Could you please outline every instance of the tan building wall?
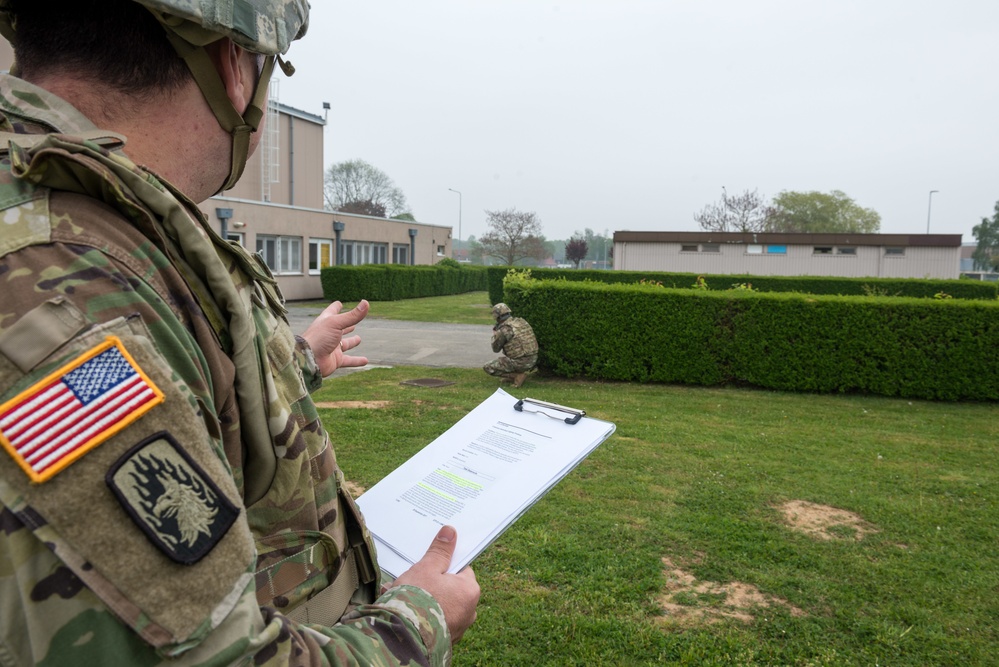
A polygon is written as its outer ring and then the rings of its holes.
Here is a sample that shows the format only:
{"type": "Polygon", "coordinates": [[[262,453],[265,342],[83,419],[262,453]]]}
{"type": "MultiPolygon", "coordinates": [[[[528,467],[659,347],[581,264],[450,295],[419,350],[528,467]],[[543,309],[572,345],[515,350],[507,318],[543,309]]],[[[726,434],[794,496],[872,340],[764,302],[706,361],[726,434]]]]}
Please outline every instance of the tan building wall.
{"type": "Polygon", "coordinates": [[[323,209],[323,143],[326,121],[321,117],[278,103],[277,133],[268,125],[275,117],[270,115],[260,131],[263,137],[269,136],[275,139],[273,149],[269,150],[268,142],[262,138],[259,146],[248,162],[243,175],[234,188],[226,192],[225,196],[240,199],[284,204],[306,208],[323,209]]]}
{"type": "Polygon", "coordinates": [[[754,234],[699,232],[614,232],[614,268],[619,270],[683,272],[688,273],[764,275],[918,278],[957,278],[959,274],[961,235],[801,234],[754,234]]]}
{"type": "Polygon", "coordinates": [[[4,39],[0,38],[0,71],[9,71],[14,59],[13,50],[10,44],[4,39]]]}
{"type": "Polygon", "coordinates": [[[264,203],[219,196],[211,198],[200,206],[214,230],[241,244],[252,252],[263,250],[266,258],[278,260],[270,263],[283,293],[288,300],[319,299],[323,296],[319,273],[322,267],[337,264],[337,235],[333,223],[342,223],[343,228],[340,232],[340,255],[346,264],[379,263],[395,263],[431,265],[451,255],[451,228],[428,224],[264,203]],[[220,210],[227,216],[224,225],[220,210]],[[415,230],[415,236],[410,236],[410,230],[415,230]]]}

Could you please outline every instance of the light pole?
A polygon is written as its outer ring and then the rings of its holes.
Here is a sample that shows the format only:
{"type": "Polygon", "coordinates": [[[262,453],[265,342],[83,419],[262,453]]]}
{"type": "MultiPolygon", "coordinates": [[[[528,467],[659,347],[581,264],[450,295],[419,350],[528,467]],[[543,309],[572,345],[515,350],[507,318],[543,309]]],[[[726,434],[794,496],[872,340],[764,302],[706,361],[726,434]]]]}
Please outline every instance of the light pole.
{"type": "Polygon", "coordinates": [[[461,229],[462,207],[462,194],[461,192],[451,188],[448,190],[454,192],[459,195],[459,218],[458,241],[458,245],[460,248],[462,235],[461,229]]]}
{"type": "Polygon", "coordinates": [[[927,217],[927,235],[930,231],[930,221],[932,201],[932,194],[939,192],[936,190],[931,190],[929,193],[928,214],[927,217]]]}
{"type": "Polygon", "coordinates": [[[608,244],[609,240],[608,235],[608,230],[609,229],[605,228],[604,241],[603,246],[604,244],[604,256],[603,267],[606,271],[607,268],[608,254],[608,244]]]}

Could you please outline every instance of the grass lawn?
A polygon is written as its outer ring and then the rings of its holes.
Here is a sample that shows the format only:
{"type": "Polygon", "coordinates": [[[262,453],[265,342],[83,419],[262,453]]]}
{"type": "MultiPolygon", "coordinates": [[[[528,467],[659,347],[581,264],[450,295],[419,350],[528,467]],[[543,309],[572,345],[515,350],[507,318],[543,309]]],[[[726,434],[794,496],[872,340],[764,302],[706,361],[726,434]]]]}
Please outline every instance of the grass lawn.
{"type": "MultiPolygon", "coordinates": [[[[454,665],[999,665],[999,408],[992,404],[936,403],[861,396],[791,394],[757,390],[575,381],[534,376],[515,394],[581,407],[593,416],[617,423],[617,432],[511,528],[473,564],[483,591],[476,623],[455,648],[454,665]]],[[[327,381],[316,397],[348,478],[366,489],[454,423],[498,386],[479,370],[401,367],[360,372],[327,381]],[[450,380],[454,385],[433,389],[400,385],[402,380],[428,377],[450,380]]],[[[485,293],[475,293],[463,305],[429,311],[481,310],[489,319],[485,293]]]]}
{"type": "MultiPolygon", "coordinates": [[[[491,306],[487,292],[482,291],[442,297],[434,297],[393,301],[381,301],[371,302],[371,308],[368,317],[376,319],[388,319],[408,321],[434,322],[460,324],[487,324],[492,326],[495,322],[491,315],[491,306]]],[[[297,301],[295,305],[299,305],[322,308],[329,304],[324,301],[297,301]]],[[[353,308],[357,302],[344,302],[344,310],[353,308]]]]}

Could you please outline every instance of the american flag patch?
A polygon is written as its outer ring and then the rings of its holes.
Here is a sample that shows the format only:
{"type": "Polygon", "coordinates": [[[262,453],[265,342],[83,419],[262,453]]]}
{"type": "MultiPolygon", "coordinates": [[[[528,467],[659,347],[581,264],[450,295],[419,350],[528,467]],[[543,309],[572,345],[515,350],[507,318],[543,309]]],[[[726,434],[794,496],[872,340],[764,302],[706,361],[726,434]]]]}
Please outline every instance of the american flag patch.
{"type": "Polygon", "coordinates": [[[44,482],[133,422],[164,399],[163,394],[141,370],[117,337],[111,337],[0,406],[0,443],[34,482],[44,482]]]}

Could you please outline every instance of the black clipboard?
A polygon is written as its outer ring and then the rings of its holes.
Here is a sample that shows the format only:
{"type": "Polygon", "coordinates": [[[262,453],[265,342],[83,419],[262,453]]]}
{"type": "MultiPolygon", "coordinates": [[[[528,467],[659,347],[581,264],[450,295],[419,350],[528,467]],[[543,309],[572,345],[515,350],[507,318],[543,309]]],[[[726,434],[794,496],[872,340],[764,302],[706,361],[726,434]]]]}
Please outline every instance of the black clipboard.
{"type": "Polygon", "coordinates": [[[538,407],[535,409],[526,411],[540,414],[555,419],[563,419],[564,422],[571,425],[578,423],[585,415],[585,411],[541,400],[528,398],[525,398],[518,401],[514,406],[515,411],[525,412],[525,402],[538,407]],[[561,412],[572,416],[564,418],[544,412],[546,409],[561,412]]]}

